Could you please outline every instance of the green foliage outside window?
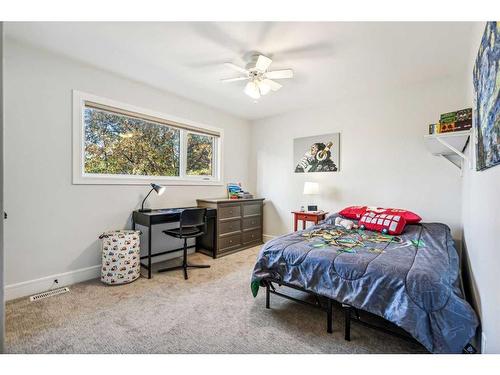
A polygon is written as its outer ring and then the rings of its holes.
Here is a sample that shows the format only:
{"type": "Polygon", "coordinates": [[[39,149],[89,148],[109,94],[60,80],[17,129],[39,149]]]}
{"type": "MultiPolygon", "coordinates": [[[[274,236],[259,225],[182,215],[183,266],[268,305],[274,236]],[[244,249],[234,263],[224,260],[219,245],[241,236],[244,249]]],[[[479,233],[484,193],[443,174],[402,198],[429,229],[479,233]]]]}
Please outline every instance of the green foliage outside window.
{"type": "Polygon", "coordinates": [[[187,142],[187,164],[186,173],[189,175],[195,175],[212,176],[212,164],[214,140],[213,136],[190,133],[188,133],[187,142]]]}
{"type": "MultiPolygon", "coordinates": [[[[144,120],[87,107],[84,113],[85,135],[85,152],[84,167],[85,173],[98,174],[112,174],[154,176],[180,176],[180,130],[144,120]]],[[[194,150],[195,155],[199,151],[194,150]]]]}

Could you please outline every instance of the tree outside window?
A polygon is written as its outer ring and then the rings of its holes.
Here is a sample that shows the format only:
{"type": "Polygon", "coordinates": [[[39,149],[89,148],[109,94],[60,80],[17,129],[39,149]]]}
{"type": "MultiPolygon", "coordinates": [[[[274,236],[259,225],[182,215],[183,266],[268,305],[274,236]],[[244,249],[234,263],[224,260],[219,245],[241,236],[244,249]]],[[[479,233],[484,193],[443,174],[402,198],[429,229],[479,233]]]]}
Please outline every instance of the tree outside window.
{"type": "Polygon", "coordinates": [[[223,130],[145,109],[74,90],[73,98],[73,184],[129,184],[138,185],[147,184],[151,181],[174,185],[221,185],[221,169],[220,164],[223,130]]]}
{"type": "Polygon", "coordinates": [[[213,160],[214,140],[214,136],[192,133],[187,133],[187,161],[186,174],[189,175],[208,176],[212,176],[213,172],[213,160]]]}

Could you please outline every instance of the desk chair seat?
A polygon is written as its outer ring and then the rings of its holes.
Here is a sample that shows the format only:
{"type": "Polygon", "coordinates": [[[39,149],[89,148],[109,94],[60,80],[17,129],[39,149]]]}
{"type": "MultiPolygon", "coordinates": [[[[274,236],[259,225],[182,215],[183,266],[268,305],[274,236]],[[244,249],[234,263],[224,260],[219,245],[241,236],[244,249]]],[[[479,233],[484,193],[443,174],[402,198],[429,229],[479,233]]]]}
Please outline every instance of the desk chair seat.
{"type": "Polygon", "coordinates": [[[173,228],[175,229],[164,230],[163,233],[181,239],[185,237],[187,238],[191,238],[198,237],[204,234],[205,233],[201,230],[197,228],[183,228],[185,229],[177,228],[173,228]]]}
{"type": "Polygon", "coordinates": [[[183,265],[159,269],[158,272],[165,272],[175,270],[183,269],[184,273],[184,279],[188,279],[187,268],[210,268],[210,265],[201,265],[191,264],[187,262],[187,238],[195,238],[204,234],[206,230],[206,208],[194,208],[192,209],[184,209],[180,215],[180,224],[179,228],[164,230],[163,233],[170,236],[181,239],[184,239],[183,256],[183,265]]]}

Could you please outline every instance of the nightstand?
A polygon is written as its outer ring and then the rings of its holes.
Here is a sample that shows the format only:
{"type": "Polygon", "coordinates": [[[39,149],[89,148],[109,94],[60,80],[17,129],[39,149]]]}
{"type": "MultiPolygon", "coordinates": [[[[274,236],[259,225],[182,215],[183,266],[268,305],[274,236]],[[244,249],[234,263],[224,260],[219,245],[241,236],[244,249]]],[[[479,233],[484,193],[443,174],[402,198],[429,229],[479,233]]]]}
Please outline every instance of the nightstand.
{"type": "Polygon", "coordinates": [[[314,223],[314,225],[318,224],[320,220],[321,221],[324,220],[328,212],[320,211],[309,211],[311,212],[303,211],[291,211],[294,216],[294,231],[297,231],[298,227],[298,220],[302,221],[302,229],[304,230],[306,227],[306,222],[310,222],[314,223]]]}

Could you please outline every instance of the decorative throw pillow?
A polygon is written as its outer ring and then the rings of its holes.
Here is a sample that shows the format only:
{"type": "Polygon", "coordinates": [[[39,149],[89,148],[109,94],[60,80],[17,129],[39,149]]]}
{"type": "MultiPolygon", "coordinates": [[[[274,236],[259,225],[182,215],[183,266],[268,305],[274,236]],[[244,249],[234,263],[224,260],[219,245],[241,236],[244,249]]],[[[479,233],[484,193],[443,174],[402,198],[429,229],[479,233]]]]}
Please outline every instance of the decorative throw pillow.
{"type": "Polygon", "coordinates": [[[381,232],[385,229],[389,235],[390,234],[397,235],[402,233],[406,224],[406,221],[404,217],[398,215],[394,215],[383,213],[384,214],[379,214],[372,212],[368,212],[363,215],[359,221],[359,225],[363,225],[367,229],[381,232]]]}
{"type": "Polygon", "coordinates": [[[363,215],[366,212],[367,206],[351,206],[345,208],[341,211],[338,213],[342,216],[346,218],[359,220],[363,215]]]}
{"type": "Polygon", "coordinates": [[[407,224],[415,224],[421,221],[422,220],[420,216],[410,211],[402,209],[394,208],[387,208],[371,207],[367,207],[365,212],[372,212],[380,214],[395,215],[403,217],[406,221],[407,224]]]}
{"type": "Polygon", "coordinates": [[[402,209],[394,208],[386,208],[366,206],[351,206],[345,208],[339,212],[340,215],[346,218],[359,220],[366,212],[372,212],[378,214],[382,214],[395,215],[400,216],[405,218],[407,224],[414,224],[419,222],[422,220],[420,216],[410,211],[402,209]]]}

